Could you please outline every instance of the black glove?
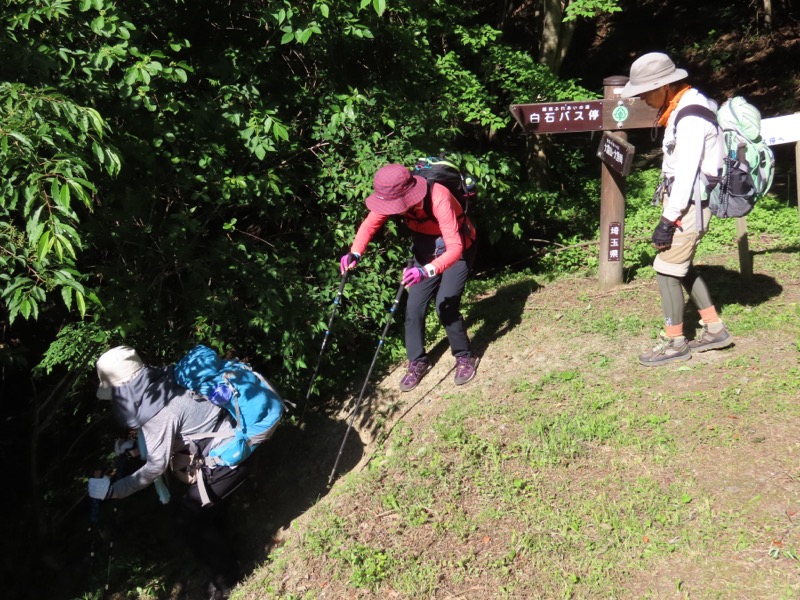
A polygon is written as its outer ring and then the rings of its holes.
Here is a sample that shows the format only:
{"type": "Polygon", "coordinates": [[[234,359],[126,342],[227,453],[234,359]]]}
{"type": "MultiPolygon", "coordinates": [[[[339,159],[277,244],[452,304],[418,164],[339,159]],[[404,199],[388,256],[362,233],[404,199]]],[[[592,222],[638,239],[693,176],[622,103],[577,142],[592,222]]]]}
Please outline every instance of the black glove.
{"type": "Polygon", "coordinates": [[[676,224],[662,217],[659,223],[654,230],[651,240],[654,245],[658,250],[666,250],[671,247],[674,234],[676,228],[676,224]]]}

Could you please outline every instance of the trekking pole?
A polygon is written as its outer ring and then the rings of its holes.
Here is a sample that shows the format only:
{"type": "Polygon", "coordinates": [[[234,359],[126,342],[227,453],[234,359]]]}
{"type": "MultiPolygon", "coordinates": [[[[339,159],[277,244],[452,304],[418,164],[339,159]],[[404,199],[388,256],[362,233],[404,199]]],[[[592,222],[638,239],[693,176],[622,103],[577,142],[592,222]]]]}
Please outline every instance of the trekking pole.
{"type": "MultiPolygon", "coordinates": [[[[102,504],[102,500],[94,498],[90,498],[90,523],[89,530],[91,538],[90,545],[90,560],[91,568],[93,569],[96,557],[96,540],[99,534],[102,539],[102,533],[98,533],[98,524],[102,504]]],[[[109,520],[108,527],[107,558],[106,573],[103,591],[100,597],[106,597],[110,588],[110,577],[113,558],[114,543],[113,532],[117,511],[117,507],[116,503],[112,503],[112,516],[109,520]]],[[[103,471],[99,469],[93,472],[93,477],[103,477],[103,471]]]]}
{"type": "Polygon", "coordinates": [[[298,422],[298,426],[302,424],[303,420],[309,401],[325,349],[329,340],[331,327],[334,320],[335,315],[340,304],[349,271],[345,271],[341,276],[341,281],[337,292],[333,302],[333,308],[328,321],[319,355],[311,379],[307,392],[304,405],[298,422]]]}
{"type": "MultiPolygon", "coordinates": [[[[332,483],[348,437],[360,408],[363,397],[373,369],[375,365],[389,327],[393,321],[394,314],[405,289],[404,285],[401,283],[398,289],[389,313],[379,341],[377,349],[374,355],[358,398],[354,407],[344,436],[331,472],[328,479],[328,487],[332,483]]],[[[414,257],[408,259],[407,267],[410,268],[414,266],[414,257]]]]}
{"type": "MultiPolygon", "coordinates": [[[[90,542],[90,568],[93,572],[97,557],[97,540],[98,536],[102,539],[102,532],[99,531],[99,519],[103,500],[94,498],[90,498],[90,522],[89,526],[90,542]]],[[[113,540],[112,536],[113,520],[109,523],[109,531],[108,535],[109,539],[107,546],[107,561],[106,576],[103,591],[100,597],[105,597],[109,590],[110,584],[110,573],[112,560],[113,540]]],[[[93,472],[93,477],[103,477],[103,471],[99,469],[93,472]]],[[[113,508],[113,514],[116,515],[116,504],[113,508]]]]}
{"type": "Polygon", "coordinates": [[[114,547],[114,529],[117,512],[117,502],[112,502],[112,516],[110,520],[108,538],[108,550],[106,576],[104,590],[105,594],[108,594],[110,585],[110,580],[114,547]]]}
{"type": "Polygon", "coordinates": [[[88,529],[90,537],[89,563],[90,577],[94,571],[96,555],[96,542],[98,522],[101,501],[96,499],[90,498],[90,520],[88,529]]]}

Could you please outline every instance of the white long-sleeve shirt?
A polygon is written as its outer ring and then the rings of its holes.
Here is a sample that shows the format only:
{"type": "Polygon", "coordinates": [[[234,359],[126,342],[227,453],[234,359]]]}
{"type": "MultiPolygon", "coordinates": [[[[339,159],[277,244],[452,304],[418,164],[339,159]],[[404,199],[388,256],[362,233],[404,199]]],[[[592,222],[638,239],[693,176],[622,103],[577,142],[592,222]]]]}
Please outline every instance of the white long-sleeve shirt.
{"type": "Polygon", "coordinates": [[[681,109],[692,104],[705,106],[716,112],[717,105],[692,87],[684,93],[677,106],[668,119],[662,145],[663,154],[662,173],[667,178],[674,178],[669,196],[662,209],[662,217],[674,222],[679,219],[688,209],[690,203],[699,193],[702,200],[706,198],[705,186],[698,176],[698,165],[701,171],[708,176],[717,176],[722,163],[724,148],[723,141],[716,127],[704,118],[688,114],[679,120],[676,129],[675,120],[681,109]]]}

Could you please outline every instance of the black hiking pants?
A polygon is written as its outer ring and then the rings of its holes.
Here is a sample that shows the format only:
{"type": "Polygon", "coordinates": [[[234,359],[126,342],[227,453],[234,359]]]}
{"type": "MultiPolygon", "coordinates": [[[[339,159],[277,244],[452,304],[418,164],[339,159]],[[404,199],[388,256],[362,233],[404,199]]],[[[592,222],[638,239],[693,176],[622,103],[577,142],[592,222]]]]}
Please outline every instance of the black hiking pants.
{"type": "MultiPolygon", "coordinates": [[[[477,244],[473,243],[456,263],[439,275],[427,278],[409,288],[406,305],[405,340],[408,360],[413,361],[426,356],[425,343],[425,319],[429,303],[435,297],[436,313],[445,329],[453,357],[470,355],[470,344],[465,325],[460,310],[461,300],[471,266],[474,262],[477,244]]],[[[419,240],[415,238],[415,266],[422,266],[428,261],[417,254],[419,240]]]]}
{"type": "Polygon", "coordinates": [[[243,464],[233,469],[226,467],[218,467],[205,470],[206,489],[212,503],[203,508],[197,484],[192,484],[176,506],[176,520],[180,537],[188,544],[197,562],[207,570],[216,588],[221,590],[230,588],[237,583],[241,575],[237,558],[227,534],[226,511],[228,500],[233,491],[243,483],[248,474],[247,467],[243,464]]]}

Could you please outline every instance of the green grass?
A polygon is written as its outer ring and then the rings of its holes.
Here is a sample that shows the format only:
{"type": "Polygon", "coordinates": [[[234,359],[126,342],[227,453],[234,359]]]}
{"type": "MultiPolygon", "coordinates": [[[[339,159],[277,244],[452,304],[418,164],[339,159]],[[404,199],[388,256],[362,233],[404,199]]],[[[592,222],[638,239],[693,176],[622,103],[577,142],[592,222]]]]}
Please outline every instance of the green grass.
{"type": "MultiPolygon", "coordinates": [[[[659,298],[654,283],[602,293],[572,274],[546,282],[529,274],[470,284],[469,325],[476,338],[490,340],[478,379],[462,389],[451,387],[448,380],[421,395],[390,396],[376,409],[377,429],[367,468],[349,473],[295,525],[285,544],[236,593],[241,598],[396,597],[406,599],[449,597],[500,598],[793,598],[800,594],[797,576],[800,529],[794,523],[800,495],[796,432],[800,425],[800,310],[796,299],[800,265],[795,253],[778,250],[796,235],[792,219],[775,220],[785,231],[771,231],[772,249],[757,255],[756,285],[748,287],[730,273],[736,252],[705,256],[709,286],[723,298],[721,313],[737,342],[730,350],[700,354],[685,363],[650,369],[639,366],[635,356],[660,326],[659,298]]],[[[762,218],[754,212],[752,231],[757,232],[762,218]]],[[[444,334],[434,326],[428,332],[441,338],[444,334]]]]}

